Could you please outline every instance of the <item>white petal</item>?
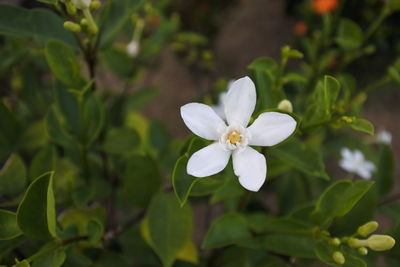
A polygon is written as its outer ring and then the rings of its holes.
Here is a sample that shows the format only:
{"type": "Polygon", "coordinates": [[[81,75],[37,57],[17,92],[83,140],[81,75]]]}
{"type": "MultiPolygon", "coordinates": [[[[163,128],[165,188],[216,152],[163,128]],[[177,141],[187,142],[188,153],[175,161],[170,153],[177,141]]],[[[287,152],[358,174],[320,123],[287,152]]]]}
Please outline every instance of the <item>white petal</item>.
{"type": "Polygon", "coordinates": [[[291,135],[295,131],[297,122],[290,116],[286,114],[277,112],[265,112],[260,115],[248,129],[250,133],[251,138],[249,142],[250,145],[265,146],[272,146],[281,142],[291,135]]]}
{"type": "Polygon", "coordinates": [[[187,165],[187,173],[193,176],[198,177],[205,177],[213,175],[223,170],[226,166],[229,160],[231,153],[231,151],[225,149],[220,143],[216,142],[194,153],[190,158],[187,165]]]}
{"type": "Polygon", "coordinates": [[[353,155],[353,160],[356,162],[363,162],[365,158],[364,157],[363,153],[359,150],[354,150],[353,155]]]}
{"type": "Polygon", "coordinates": [[[235,150],[232,157],[233,159],[233,163],[234,173],[239,177],[239,181],[242,186],[248,190],[253,191],[258,191],[261,187],[265,181],[267,172],[267,168],[265,156],[250,147],[247,147],[243,150],[235,150]]]}
{"type": "Polygon", "coordinates": [[[350,149],[346,148],[342,148],[341,151],[341,155],[343,159],[351,159],[352,157],[352,151],[351,153],[350,149]]]}
{"type": "Polygon", "coordinates": [[[350,161],[346,159],[341,159],[339,163],[340,167],[349,172],[354,172],[355,170],[355,168],[353,162],[350,161]]]}
{"type": "Polygon", "coordinates": [[[231,125],[241,125],[245,127],[248,125],[256,104],[256,91],[255,86],[251,79],[246,76],[246,77],[239,79],[232,84],[224,100],[225,112],[228,124],[231,125]]]}
{"type": "Polygon", "coordinates": [[[226,126],[222,119],[215,113],[211,107],[203,104],[197,103],[190,103],[181,107],[181,116],[184,122],[189,129],[195,134],[203,138],[210,140],[218,140],[220,136],[219,132],[226,128],[226,126]]]}
{"type": "Polygon", "coordinates": [[[375,171],[375,167],[374,163],[373,163],[370,161],[365,161],[363,165],[363,168],[369,171],[370,172],[371,172],[375,171]]]}
{"type": "Polygon", "coordinates": [[[364,168],[361,168],[357,170],[357,174],[361,177],[367,180],[371,179],[371,175],[372,176],[370,171],[364,168]]]}

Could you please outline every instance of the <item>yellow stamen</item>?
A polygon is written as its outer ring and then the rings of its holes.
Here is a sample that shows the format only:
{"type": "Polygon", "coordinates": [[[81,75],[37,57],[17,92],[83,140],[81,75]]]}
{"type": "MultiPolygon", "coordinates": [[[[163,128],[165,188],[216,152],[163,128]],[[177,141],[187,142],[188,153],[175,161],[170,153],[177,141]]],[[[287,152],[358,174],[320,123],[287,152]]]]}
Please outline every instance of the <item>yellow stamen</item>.
{"type": "Polygon", "coordinates": [[[241,136],[238,132],[234,131],[230,133],[229,133],[227,138],[230,142],[231,144],[235,144],[241,141],[242,137],[241,136]]]}

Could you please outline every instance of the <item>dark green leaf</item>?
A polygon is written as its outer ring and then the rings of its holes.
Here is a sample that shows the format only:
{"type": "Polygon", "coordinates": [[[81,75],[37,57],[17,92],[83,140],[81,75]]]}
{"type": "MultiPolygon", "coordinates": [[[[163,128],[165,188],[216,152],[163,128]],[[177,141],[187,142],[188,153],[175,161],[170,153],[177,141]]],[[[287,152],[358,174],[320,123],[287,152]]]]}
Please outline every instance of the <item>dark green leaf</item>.
{"type": "Polygon", "coordinates": [[[269,251],[276,253],[294,257],[306,258],[313,259],[315,258],[314,250],[315,242],[311,236],[306,236],[284,235],[279,235],[265,235],[262,240],[262,246],[269,251]]]}
{"type": "Polygon", "coordinates": [[[250,238],[251,238],[250,230],[245,218],[241,215],[236,213],[231,213],[233,214],[224,215],[216,219],[212,224],[208,231],[206,236],[203,241],[202,247],[206,249],[221,247],[234,244],[237,244],[250,238]]]}
{"type": "Polygon", "coordinates": [[[64,125],[60,123],[62,122],[59,115],[57,117],[57,113],[54,107],[52,108],[51,108],[46,117],[46,129],[51,141],[65,147],[76,147],[77,143],[73,137],[65,131],[64,125]]]}
{"type": "Polygon", "coordinates": [[[26,191],[25,195],[18,208],[17,215],[17,222],[19,227],[25,235],[35,239],[43,239],[51,237],[57,237],[56,232],[56,222],[55,205],[53,189],[53,172],[49,172],[44,174],[33,181],[26,191]]]}
{"type": "Polygon", "coordinates": [[[154,197],[149,207],[147,215],[151,242],[153,244],[153,248],[162,261],[164,266],[168,267],[172,265],[176,258],[178,253],[184,246],[191,234],[192,230],[192,213],[190,207],[187,205],[181,207],[173,194],[159,194],[154,197]]]}
{"type": "Polygon", "coordinates": [[[316,206],[312,215],[313,220],[320,225],[325,226],[330,223],[333,218],[339,216],[343,216],[349,212],[354,206],[371,187],[374,183],[369,181],[360,180],[353,183],[347,180],[341,180],[336,182],[327,188],[322,194],[318,200],[316,206]]]}
{"type": "Polygon", "coordinates": [[[122,198],[130,204],[128,205],[137,205],[143,207],[147,206],[150,201],[152,197],[159,189],[161,185],[161,177],[158,166],[154,159],[149,156],[133,155],[127,159],[127,166],[124,173],[122,185],[121,190],[122,198]]]}
{"type": "Polygon", "coordinates": [[[306,146],[306,144],[296,140],[293,140],[283,145],[270,150],[269,153],[272,156],[277,158],[291,166],[307,174],[327,180],[329,180],[329,177],[326,172],[321,153],[318,152],[306,146]]]}
{"type": "Polygon", "coordinates": [[[31,164],[29,171],[29,175],[31,180],[45,173],[50,171],[54,171],[55,167],[56,157],[56,152],[54,147],[52,146],[46,146],[41,149],[34,157],[31,164]]]}
{"type": "Polygon", "coordinates": [[[22,233],[17,224],[17,221],[16,214],[12,212],[5,210],[0,210],[0,230],[1,228],[0,235],[0,240],[9,240],[14,238],[22,234],[22,233]]]}
{"type": "Polygon", "coordinates": [[[380,195],[385,195],[391,192],[394,185],[395,179],[395,161],[394,157],[393,152],[390,146],[385,144],[380,144],[379,160],[377,166],[376,179],[376,183],[378,191],[380,195]]]}
{"type": "Polygon", "coordinates": [[[102,147],[103,150],[108,153],[117,154],[130,153],[134,152],[134,150],[138,148],[139,142],[139,137],[138,133],[134,130],[130,128],[112,128],[108,130],[105,142],[102,147]]]}
{"type": "Polygon", "coordinates": [[[82,117],[82,127],[83,143],[87,145],[91,144],[96,140],[100,133],[104,124],[105,118],[105,111],[103,106],[98,97],[93,94],[91,94],[85,101],[83,104],[82,117]]]}
{"type": "Polygon", "coordinates": [[[17,194],[22,192],[26,185],[27,179],[26,167],[21,158],[17,154],[12,154],[3,167],[0,172],[0,194],[11,195],[17,194]]]}

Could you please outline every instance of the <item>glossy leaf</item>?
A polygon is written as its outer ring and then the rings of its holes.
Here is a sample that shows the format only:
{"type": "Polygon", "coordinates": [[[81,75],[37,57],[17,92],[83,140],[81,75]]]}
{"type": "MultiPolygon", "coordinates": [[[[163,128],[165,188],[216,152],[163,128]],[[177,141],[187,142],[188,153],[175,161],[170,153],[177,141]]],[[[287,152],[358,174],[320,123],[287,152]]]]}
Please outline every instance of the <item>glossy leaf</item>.
{"type": "Polygon", "coordinates": [[[54,171],[55,167],[56,157],[56,152],[54,147],[52,146],[47,146],[45,147],[44,147],[36,153],[32,161],[29,171],[29,175],[31,179],[33,179],[39,176],[44,173],[51,171],[54,171]]]}
{"type": "Polygon", "coordinates": [[[323,162],[322,155],[318,152],[306,146],[306,144],[295,140],[293,140],[281,146],[274,148],[268,154],[284,162],[292,167],[301,171],[306,174],[321,178],[325,180],[329,180],[329,176],[327,174],[325,170],[325,166],[323,162]]]}
{"type": "Polygon", "coordinates": [[[318,200],[315,208],[312,215],[313,220],[318,224],[323,226],[329,224],[331,220],[335,217],[339,216],[343,216],[348,213],[361,198],[371,187],[374,183],[368,181],[360,180],[353,183],[347,180],[341,180],[336,182],[327,188],[322,194],[318,200]]]}
{"type": "Polygon", "coordinates": [[[173,194],[159,194],[154,197],[149,207],[147,215],[151,242],[154,250],[160,258],[164,266],[172,266],[172,265],[181,249],[184,247],[191,234],[192,228],[192,213],[190,207],[187,205],[181,207],[173,194]]]}
{"type": "Polygon", "coordinates": [[[215,220],[212,224],[208,231],[206,236],[203,241],[202,246],[203,248],[208,249],[221,247],[229,245],[237,244],[250,238],[251,238],[250,230],[245,218],[241,214],[235,213],[224,215],[215,220]]]}
{"type": "Polygon", "coordinates": [[[56,230],[56,220],[55,205],[53,189],[53,172],[48,172],[35,179],[28,188],[23,199],[18,207],[17,216],[17,222],[19,227],[24,234],[35,239],[45,239],[51,237],[57,237],[56,230]]]}
{"type": "Polygon", "coordinates": [[[1,228],[0,235],[0,240],[9,240],[14,238],[22,234],[22,233],[17,224],[17,218],[15,213],[5,210],[0,210],[0,230],[1,228]]]}
{"type": "Polygon", "coordinates": [[[272,235],[267,235],[263,236],[262,241],[262,247],[272,252],[289,256],[303,258],[311,259],[315,258],[314,250],[314,246],[315,242],[311,236],[282,235],[274,234],[272,235]]]}

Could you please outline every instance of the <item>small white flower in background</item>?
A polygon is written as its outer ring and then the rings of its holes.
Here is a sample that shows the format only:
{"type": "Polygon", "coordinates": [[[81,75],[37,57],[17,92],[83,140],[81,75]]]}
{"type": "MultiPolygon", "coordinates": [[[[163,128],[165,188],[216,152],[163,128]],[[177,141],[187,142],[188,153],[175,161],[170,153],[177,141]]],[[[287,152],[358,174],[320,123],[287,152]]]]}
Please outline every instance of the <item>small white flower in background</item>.
{"type": "Polygon", "coordinates": [[[268,112],[262,113],[249,127],[248,124],[256,104],[256,92],[255,85],[249,77],[245,77],[236,81],[230,86],[229,90],[224,98],[224,111],[226,118],[227,125],[222,118],[217,115],[211,107],[204,104],[196,103],[190,103],[181,107],[181,115],[186,125],[192,132],[201,137],[215,142],[200,150],[193,154],[190,158],[187,165],[187,173],[196,177],[205,177],[213,175],[223,170],[228,163],[230,157],[232,154],[234,173],[239,177],[239,181],[242,186],[248,190],[253,191],[258,191],[263,184],[266,178],[267,168],[265,156],[248,145],[261,146],[273,146],[283,141],[293,133],[296,127],[296,121],[290,116],[286,114],[277,112],[268,112]]]}
{"type": "Polygon", "coordinates": [[[377,133],[376,138],[377,142],[378,142],[390,145],[392,140],[392,136],[391,133],[385,130],[381,130],[377,133]]]}
{"type": "Polygon", "coordinates": [[[132,41],[128,43],[127,47],[126,47],[128,55],[133,58],[137,56],[139,52],[139,47],[140,47],[138,42],[136,40],[132,40],[132,41]]]}
{"type": "Polygon", "coordinates": [[[341,151],[342,158],[339,163],[340,167],[349,172],[354,173],[367,180],[371,178],[372,174],[372,173],[375,169],[375,165],[372,162],[365,159],[363,154],[360,150],[356,150],[352,151],[351,150],[347,148],[343,148],[341,151]]]}
{"type": "Polygon", "coordinates": [[[73,5],[77,8],[80,9],[84,9],[89,8],[90,4],[91,4],[91,0],[72,0],[73,5]]]}

